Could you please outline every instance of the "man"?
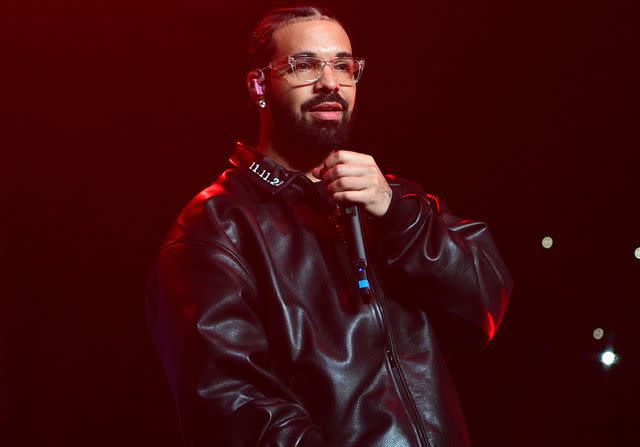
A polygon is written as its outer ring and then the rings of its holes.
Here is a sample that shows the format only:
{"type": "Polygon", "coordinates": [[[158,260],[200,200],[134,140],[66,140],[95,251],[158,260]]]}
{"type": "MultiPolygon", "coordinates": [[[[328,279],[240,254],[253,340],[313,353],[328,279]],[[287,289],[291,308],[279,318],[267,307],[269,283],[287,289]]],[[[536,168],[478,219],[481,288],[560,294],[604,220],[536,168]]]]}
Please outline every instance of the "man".
{"type": "Polygon", "coordinates": [[[187,446],[467,446],[469,441],[456,393],[445,365],[444,355],[483,346],[491,339],[502,318],[512,283],[484,223],[455,218],[436,197],[425,194],[417,184],[397,178],[383,176],[371,156],[344,148],[364,61],[353,57],[349,39],[341,24],[327,13],[309,6],[271,11],[252,34],[253,69],[247,74],[248,91],[260,110],[260,139],[255,149],[239,143],[231,159],[232,166],[183,210],[162,247],[148,285],[149,326],[168,373],[187,446]],[[362,212],[366,253],[355,252],[350,222],[362,212]]]}

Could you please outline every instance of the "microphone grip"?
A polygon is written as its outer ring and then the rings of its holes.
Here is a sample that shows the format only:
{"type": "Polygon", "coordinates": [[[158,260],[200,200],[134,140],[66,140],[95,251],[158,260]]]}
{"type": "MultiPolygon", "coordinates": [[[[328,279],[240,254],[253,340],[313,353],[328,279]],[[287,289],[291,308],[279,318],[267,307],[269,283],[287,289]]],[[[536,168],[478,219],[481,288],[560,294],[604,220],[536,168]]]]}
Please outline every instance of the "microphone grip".
{"type": "Polygon", "coordinates": [[[344,206],[343,210],[345,218],[345,226],[347,226],[348,231],[351,236],[352,249],[352,253],[355,263],[360,263],[362,267],[367,267],[367,262],[361,220],[360,206],[352,204],[344,206]]]}
{"type": "Polygon", "coordinates": [[[342,206],[343,222],[345,229],[350,236],[349,239],[353,264],[357,280],[358,287],[364,295],[370,295],[370,287],[367,275],[367,270],[368,264],[366,255],[364,239],[362,227],[362,213],[360,205],[350,204],[342,206]]]}

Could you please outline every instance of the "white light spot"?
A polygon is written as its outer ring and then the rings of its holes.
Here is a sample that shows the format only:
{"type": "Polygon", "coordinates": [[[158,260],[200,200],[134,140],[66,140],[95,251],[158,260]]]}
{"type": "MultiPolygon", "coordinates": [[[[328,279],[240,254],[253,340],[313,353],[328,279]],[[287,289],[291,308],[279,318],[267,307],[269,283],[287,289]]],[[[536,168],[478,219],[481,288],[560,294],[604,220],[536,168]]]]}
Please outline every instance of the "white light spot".
{"type": "Polygon", "coordinates": [[[635,258],[640,260],[640,247],[639,247],[637,248],[636,248],[634,253],[635,257],[635,258]]]}
{"type": "Polygon", "coordinates": [[[545,236],[542,240],[542,246],[547,249],[551,248],[553,244],[553,239],[549,236],[545,236]]]}
{"type": "Polygon", "coordinates": [[[606,366],[610,366],[616,362],[617,358],[616,354],[609,350],[604,352],[603,352],[601,356],[601,362],[606,366]]]}
{"type": "Polygon", "coordinates": [[[603,337],[604,333],[603,329],[601,328],[597,328],[593,331],[593,335],[594,339],[599,340],[603,337]]]}

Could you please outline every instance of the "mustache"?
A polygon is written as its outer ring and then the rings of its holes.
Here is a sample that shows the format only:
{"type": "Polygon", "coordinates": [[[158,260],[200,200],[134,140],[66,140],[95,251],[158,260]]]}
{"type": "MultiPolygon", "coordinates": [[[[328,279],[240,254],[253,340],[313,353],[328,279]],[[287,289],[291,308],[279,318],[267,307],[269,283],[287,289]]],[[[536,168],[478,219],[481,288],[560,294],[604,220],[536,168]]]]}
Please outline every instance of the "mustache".
{"type": "Polygon", "coordinates": [[[326,102],[334,102],[339,103],[342,107],[345,112],[348,108],[348,102],[343,98],[336,92],[332,92],[327,94],[319,94],[315,96],[301,105],[301,110],[305,112],[316,106],[326,102]]]}

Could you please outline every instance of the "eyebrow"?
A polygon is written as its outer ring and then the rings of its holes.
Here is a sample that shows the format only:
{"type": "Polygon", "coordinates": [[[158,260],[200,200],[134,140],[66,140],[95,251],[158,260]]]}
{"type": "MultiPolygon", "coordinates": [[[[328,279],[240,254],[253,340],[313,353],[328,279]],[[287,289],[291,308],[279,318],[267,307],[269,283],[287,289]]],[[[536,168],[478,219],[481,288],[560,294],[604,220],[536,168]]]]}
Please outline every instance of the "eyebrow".
{"type": "MultiPolygon", "coordinates": [[[[299,56],[314,57],[318,57],[318,55],[313,52],[304,51],[292,54],[292,56],[299,56]]],[[[336,53],[336,57],[351,57],[353,56],[351,52],[343,52],[336,53]]]]}

